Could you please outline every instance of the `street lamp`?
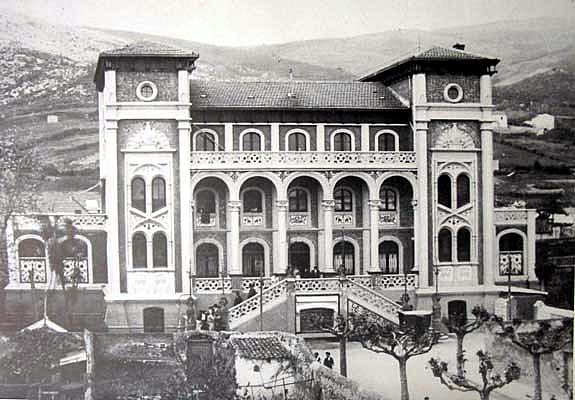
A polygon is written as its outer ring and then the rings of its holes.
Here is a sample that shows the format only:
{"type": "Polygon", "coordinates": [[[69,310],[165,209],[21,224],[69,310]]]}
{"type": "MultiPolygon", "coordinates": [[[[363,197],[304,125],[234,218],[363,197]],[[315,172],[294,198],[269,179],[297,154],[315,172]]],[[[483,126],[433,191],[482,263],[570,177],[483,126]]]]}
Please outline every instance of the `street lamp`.
{"type": "Polygon", "coordinates": [[[434,267],[435,285],[435,291],[432,296],[432,300],[433,328],[435,332],[440,332],[441,328],[441,311],[440,298],[438,288],[439,266],[435,265],[434,267]]]}
{"type": "Polygon", "coordinates": [[[409,303],[410,299],[407,289],[408,284],[407,280],[408,274],[407,270],[404,267],[404,292],[402,296],[401,295],[402,310],[405,311],[411,311],[412,307],[409,303]]]}

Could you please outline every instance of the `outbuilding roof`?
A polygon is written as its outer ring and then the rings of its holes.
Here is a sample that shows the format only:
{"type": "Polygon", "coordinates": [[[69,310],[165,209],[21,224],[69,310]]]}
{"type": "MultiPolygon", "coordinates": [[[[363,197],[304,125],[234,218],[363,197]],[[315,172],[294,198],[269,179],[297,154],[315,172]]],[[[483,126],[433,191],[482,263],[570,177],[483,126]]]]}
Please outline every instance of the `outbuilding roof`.
{"type": "Polygon", "coordinates": [[[194,51],[186,49],[150,41],[139,41],[117,48],[105,51],[100,53],[100,57],[119,57],[134,56],[157,57],[196,58],[200,55],[194,51]]]}
{"type": "Polygon", "coordinates": [[[381,83],[373,82],[338,81],[271,81],[267,82],[239,81],[209,81],[191,80],[191,93],[192,109],[206,109],[210,108],[237,109],[245,108],[254,109],[342,109],[365,110],[402,109],[407,108],[396,95],[381,83]]]}
{"type": "Polygon", "coordinates": [[[263,360],[274,359],[276,360],[289,358],[291,354],[289,350],[285,347],[277,337],[273,336],[257,337],[241,336],[243,337],[231,337],[230,341],[238,356],[248,359],[258,359],[263,360]]]}

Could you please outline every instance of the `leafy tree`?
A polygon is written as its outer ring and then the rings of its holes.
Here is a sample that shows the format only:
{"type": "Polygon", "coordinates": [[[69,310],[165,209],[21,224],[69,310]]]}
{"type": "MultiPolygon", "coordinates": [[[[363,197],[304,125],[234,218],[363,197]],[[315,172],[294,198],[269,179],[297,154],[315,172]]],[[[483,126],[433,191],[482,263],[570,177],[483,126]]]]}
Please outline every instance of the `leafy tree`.
{"type": "Polygon", "coordinates": [[[389,355],[395,358],[399,365],[401,388],[401,400],[409,400],[409,396],[407,376],[407,362],[410,358],[422,355],[430,351],[432,347],[436,342],[437,334],[430,330],[420,333],[408,327],[400,327],[390,324],[384,325],[362,318],[355,322],[354,338],[360,341],[363,347],[376,353],[381,353],[389,355]]]}
{"type": "Polygon", "coordinates": [[[541,367],[541,355],[550,354],[563,348],[572,342],[573,330],[573,321],[568,319],[553,321],[539,321],[534,323],[529,326],[520,320],[516,320],[509,322],[504,321],[500,318],[494,318],[494,320],[499,326],[501,330],[495,333],[499,336],[507,339],[516,346],[528,352],[532,356],[534,375],[534,400],[542,400],[541,367]]]}
{"type": "Polygon", "coordinates": [[[41,183],[41,173],[38,167],[38,159],[33,152],[27,150],[18,143],[13,136],[1,136],[0,141],[0,256],[0,315],[5,311],[4,300],[4,289],[9,281],[7,239],[6,235],[8,224],[13,215],[18,213],[29,212],[35,209],[38,193],[38,189],[41,183]]]}
{"type": "Polygon", "coordinates": [[[489,400],[491,392],[508,384],[515,380],[519,379],[521,371],[520,367],[512,362],[507,366],[502,375],[494,372],[494,366],[488,353],[481,350],[476,353],[479,360],[479,364],[478,371],[481,377],[481,383],[476,383],[468,379],[464,370],[462,375],[459,372],[459,366],[456,374],[449,373],[447,363],[434,358],[429,359],[429,364],[434,375],[440,379],[441,383],[451,390],[456,390],[464,392],[477,392],[481,400],[489,400]]]}
{"type": "Polygon", "coordinates": [[[456,314],[447,319],[444,319],[444,323],[450,330],[456,334],[457,342],[456,352],[457,368],[457,374],[460,376],[464,376],[465,372],[464,368],[464,364],[466,360],[463,347],[463,342],[466,335],[480,328],[490,319],[490,315],[483,306],[478,305],[473,308],[472,313],[474,319],[468,323],[466,314],[456,314]]]}
{"type": "Polygon", "coordinates": [[[82,348],[82,340],[72,334],[55,332],[44,328],[33,330],[25,330],[20,332],[10,340],[10,350],[0,358],[0,380],[9,383],[47,383],[50,379],[50,370],[64,356],[71,351],[82,348]]]}

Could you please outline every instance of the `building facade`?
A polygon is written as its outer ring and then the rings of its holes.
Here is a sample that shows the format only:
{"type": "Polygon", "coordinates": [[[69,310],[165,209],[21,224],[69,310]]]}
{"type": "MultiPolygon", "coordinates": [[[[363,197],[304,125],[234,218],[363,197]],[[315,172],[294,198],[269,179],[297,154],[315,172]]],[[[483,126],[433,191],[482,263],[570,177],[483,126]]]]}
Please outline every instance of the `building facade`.
{"type": "MultiPolygon", "coordinates": [[[[410,290],[416,307],[430,307],[433,290],[455,300],[484,301],[499,294],[498,282],[535,280],[535,212],[523,209],[494,209],[492,131],[494,126],[491,77],[499,60],[452,49],[433,48],[400,61],[353,82],[307,81],[240,82],[194,81],[193,74],[197,53],[142,42],[100,54],[95,78],[99,107],[99,148],[103,214],[74,215],[86,240],[85,283],[105,285],[108,327],[143,327],[145,308],[159,307],[168,326],[181,315],[176,303],[188,294],[204,297],[238,290],[246,292],[250,285],[272,287],[279,279],[294,276],[302,281],[327,281],[342,273],[382,295],[397,300],[393,291],[410,290]],[[89,233],[100,238],[95,242],[85,236],[89,233]]],[[[22,271],[40,265],[45,253],[40,239],[33,234],[33,217],[19,216],[13,223],[14,255],[12,288],[27,283],[22,271]]],[[[296,307],[296,313],[315,307],[325,299],[309,298],[296,307]]],[[[320,293],[319,286],[313,286],[309,295],[320,293]]]]}

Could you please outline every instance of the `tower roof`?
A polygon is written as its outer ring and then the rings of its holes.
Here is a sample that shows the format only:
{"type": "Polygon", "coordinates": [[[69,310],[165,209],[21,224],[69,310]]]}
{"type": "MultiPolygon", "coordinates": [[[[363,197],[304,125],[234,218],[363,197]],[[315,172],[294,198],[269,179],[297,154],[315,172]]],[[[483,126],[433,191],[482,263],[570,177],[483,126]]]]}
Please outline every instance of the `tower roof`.
{"type": "Polygon", "coordinates": [[[498,64],[500,60],[496,58],[476,54],[453,48],[447,48],[436,46],[426,50],[417,52],[390,64],[372,73],[360,78],[360,81],[380,81],[384,82],[407,74],[421,72],[430,67],[436,67],[439,62],[443,65],[483,73],[495,73],[494,66],[498,64]]]}
{"type": "Polygon", "coordinates": [[[149,59],[167,59],[184,61],[184,65],[188,65],[187,69],[193,69],[193,64],[199,56],[197,52],[187,49],[150,41],[138,41],[119,48],[108,50],[101,53],[98,58],[94,79],[98,90],[102,90],[104,83],[104,70],[108,68],[112,68],[112,61],[119,59],[128,59],[132,58],[149,59]]]}

